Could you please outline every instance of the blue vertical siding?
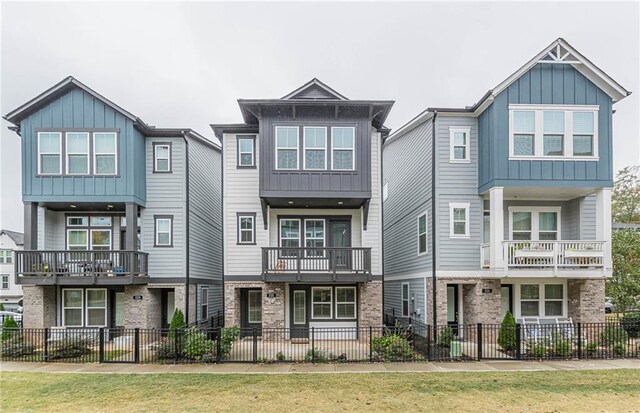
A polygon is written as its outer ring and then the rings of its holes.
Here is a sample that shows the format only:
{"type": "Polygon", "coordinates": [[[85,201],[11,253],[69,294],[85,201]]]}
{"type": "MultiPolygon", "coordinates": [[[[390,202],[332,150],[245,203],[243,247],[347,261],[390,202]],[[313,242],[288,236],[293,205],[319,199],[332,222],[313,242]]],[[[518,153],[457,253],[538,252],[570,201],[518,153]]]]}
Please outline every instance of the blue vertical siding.
{"type": "Polygon", "coordinates": [[[569,65],[537,64],[496,97],[493,103],[478,118],[480,161],[478,179],[479,193],[484,192],[494,186],[579,186],[604,187],[613,185],[612,152],[612,100],[607,94],[569,65]],[[555,104],[578,105],[598,105],[598,143],[599,161],[509,160],[509,104],[555,104]]]}
{"type": "Polygon", "coordinates": [[[133,127],[133,121],[80,89],[74,89],[21,121],[22,147],[22,189],[24,201],[39,202],[134,202],[144,206],[146,201],[145,154],[144,136],[133,127]],[[92,129],[118,129],[118,174],[114,176],[64,176],[38,176],[37,145],[37,132],[38,128],[50,128],[69,129],[73,128],[92,129]]]}

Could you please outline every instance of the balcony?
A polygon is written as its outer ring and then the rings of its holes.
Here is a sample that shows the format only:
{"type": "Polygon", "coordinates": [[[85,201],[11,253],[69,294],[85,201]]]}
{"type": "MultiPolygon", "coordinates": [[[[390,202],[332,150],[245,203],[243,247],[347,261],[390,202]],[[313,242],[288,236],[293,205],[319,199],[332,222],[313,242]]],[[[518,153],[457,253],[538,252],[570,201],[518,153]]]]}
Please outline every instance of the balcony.
{"type": "Polygon", "coordinates": [[[264,281],[271,282],[366,282],[371,280],[371,248],[354,247],[332,248],[298,248],[268,247],[262,249],[262,277],[264,281]]]}
{"type": "MultiPolygon", "coordinates": [[[[551,270],[555,273],[564,270],[591,270],[604,271],[605,241],[504,241],[502,247],[505,270],[551,270]]],[[[481,267],[487,269],[494,268],[490,260],[492,245],[483,243],[480,248],[481,256],[481,267]]]]}
{"type": "Polygon", "coordinates": [[[84,251],[60,251],[47,250],[43,251],[15,251],[16,284],[54,285],[107,285],[144,284],[148,283],[148,253],[136,251],[98,251],[94,250],[84,251]]]}

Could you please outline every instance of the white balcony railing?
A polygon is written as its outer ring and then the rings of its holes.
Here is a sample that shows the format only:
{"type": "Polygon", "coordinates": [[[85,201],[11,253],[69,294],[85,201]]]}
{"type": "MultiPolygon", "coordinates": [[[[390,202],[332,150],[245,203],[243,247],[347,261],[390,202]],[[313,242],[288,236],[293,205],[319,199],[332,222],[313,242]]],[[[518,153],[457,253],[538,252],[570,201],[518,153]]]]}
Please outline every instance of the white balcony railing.
{"type": "MultiPolygon", "coordinates": [[[[603,241],[503,241],[503,258],[505,267],[509,269],[551,269],[555,270],[562,269],[590,268],[597,269],[604,268],[605,249],[603,241]]],[[[490,268],[494,267],[491,262],[491,244],[483,244],[480,246],[481,268],[490,268]]]]}

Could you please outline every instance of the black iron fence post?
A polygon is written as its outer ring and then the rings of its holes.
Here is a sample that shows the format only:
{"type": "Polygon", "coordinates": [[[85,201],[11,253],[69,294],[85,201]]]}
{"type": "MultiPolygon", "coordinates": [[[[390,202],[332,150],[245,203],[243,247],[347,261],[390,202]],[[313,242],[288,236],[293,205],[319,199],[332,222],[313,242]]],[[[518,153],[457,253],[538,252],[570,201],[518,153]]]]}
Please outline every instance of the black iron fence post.
{"type": "Polygon", "coordinates": [[[520,324],[516,324],[515,336],[516,346],[516,359],[519,360],[521,359],[521,326],[520,324]]]}
{"type": "Polygon", "coordinates": [[[99,363],[103,363],[104,361],[104,328],[100,328],[99,331],[99,363]]]}
{"type": "Polygon", "coordinates": [[[140,362],[140,330],[139,328],[135,328],[134,333],[134,363],[139,364],[140,362]]]}
{"type": "Polygon", "coordinates": [[[176,362],[178,361],[179,357],[179,343],[178,345],[179,335],[180,329],[177,328],[171,331],[173,331],[174,350],[174,354],[176,362]]]}
{"type": "Polygon", "coordinates": [[[258,355],[258,351],[257,346],[258,342],[257,337],[257,329],[255,328],[254,327],[252,332],[253,336],[253,363],[257,363],[258,355]]]}
{"type": "Polygon", "coordinates": [[[369,361],[370,363],[373,362],[373,328],[371,325],[369,328],[369,361]]]}
{"type": "Polygon", "coordinates": [[[216,360],[219,364],[222,360],[222,353],[221,355],[222,348],[221,343],[222,339],[221,334],[222,334],[220,326],[218,329],[217,327],[217,333],[216,338],[217,336],[216,345],[216,360]]]}
{"type": "Polygon", "coordinates": [[[582,329],[581,322],[577,322],[577,355],[578,359],[582,359],[583,358],[582,339],[582,329]]]}
{"type": "Polygon", "coordinates": [[[479,362],[482,358],[483,354],[482,348],[483,344],[482,333],[482,323],[478,323],[477,326],[477,358],[479,362]]]}
{"type": "Polygon", "coordinates": [[[315,355],[316,357],[315,350],[315,336],[314,327],[311,327],[311,347],[312,359],[312,363],[316,364],[315,363],[315,355]]]}
{"type": "Polygon", "coordinates": [[[49,359],[49,328],[45,328],[44,331],[44,361],[48,361],[49,359]]]}
{"type": "Polygon", "coordinates": [[[431,330],[430,326],[427,325],[426,328],[426,347],[427,345],[426,354],[426,360],[429,361],[430,361],[431,349],[431,330]]]}

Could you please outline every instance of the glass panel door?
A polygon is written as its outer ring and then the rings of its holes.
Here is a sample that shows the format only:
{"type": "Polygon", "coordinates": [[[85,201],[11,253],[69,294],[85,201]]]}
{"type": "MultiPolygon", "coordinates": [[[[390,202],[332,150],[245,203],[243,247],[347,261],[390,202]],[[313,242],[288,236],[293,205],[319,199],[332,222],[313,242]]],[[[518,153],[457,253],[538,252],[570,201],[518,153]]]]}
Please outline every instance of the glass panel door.
{"type": "Polygon", "coordinates": [[[290,305],[290,338],[309,338],[309,304],[307,299],[309,288],[306,286],[291,286],[290,305]]]}
{"type": "Polygon", "coordinates": [[[351,268],[351,251],[347,248],[351,248],[351,222],[348,220],[332,220],[330,223],[330,235],[331,247],[338,248],[338,249],[334,251],[335,257],[336,270],[346,270],[351,268]]]}

